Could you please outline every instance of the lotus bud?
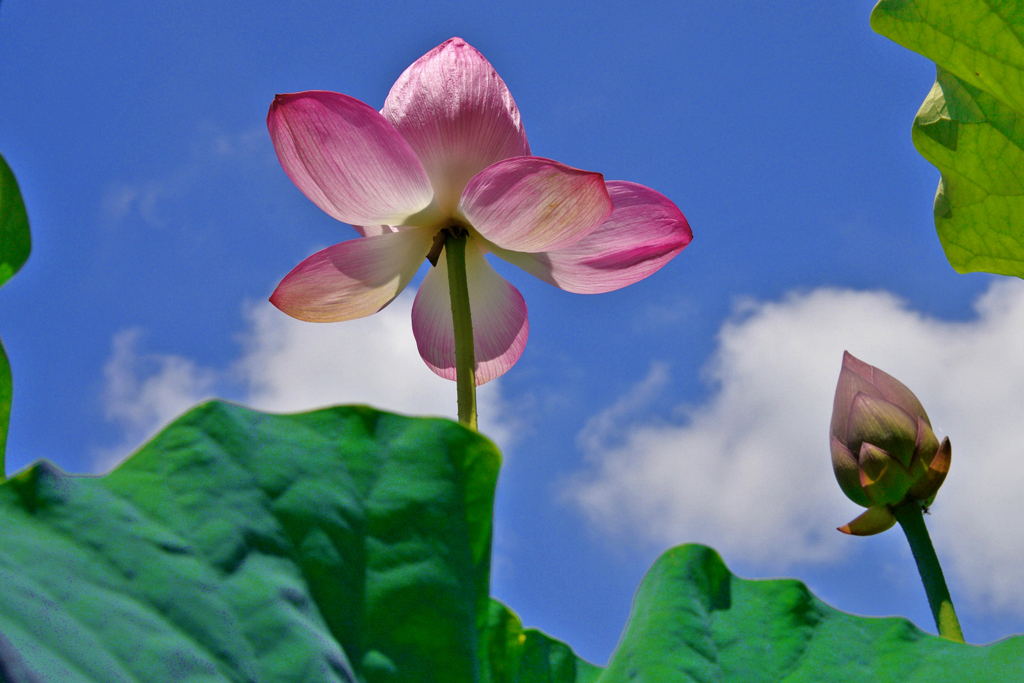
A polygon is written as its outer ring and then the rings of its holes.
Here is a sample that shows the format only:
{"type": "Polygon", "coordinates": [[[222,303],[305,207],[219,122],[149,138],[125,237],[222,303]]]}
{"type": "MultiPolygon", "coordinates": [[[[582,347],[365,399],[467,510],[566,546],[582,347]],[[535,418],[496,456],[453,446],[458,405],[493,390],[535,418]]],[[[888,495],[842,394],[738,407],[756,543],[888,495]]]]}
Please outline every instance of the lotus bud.
{"type": "Polygon", "coordinates": [[[897,522],[892,508],[908,499],[926,507],[931,504],[949,469],[952,448],[947,437],[940,443],[934,433],[925,410],[915,395],[903,384],[886,373],[845,353],[835,396],[830,430],[832,463],[839,485],[848,498],[868,510],[838,530],[853,535],[873,535],[891,528],[897,522]]]}

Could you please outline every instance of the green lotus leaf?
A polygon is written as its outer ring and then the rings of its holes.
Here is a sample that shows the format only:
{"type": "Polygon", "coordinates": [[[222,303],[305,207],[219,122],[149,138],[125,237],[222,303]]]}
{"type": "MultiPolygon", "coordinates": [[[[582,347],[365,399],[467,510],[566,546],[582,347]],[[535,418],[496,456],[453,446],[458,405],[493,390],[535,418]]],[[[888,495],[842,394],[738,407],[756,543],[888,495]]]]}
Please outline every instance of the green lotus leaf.
{"type": "Polygon", "coordinates": [[[0,157],[0,286],[6,283],[22,266],[28,258],[31,246],[29,227],[26,209],[13,173],[1,155],[0,157]]]}
{"type": "Polygon", "coordinates": [[[123,681],[446,683],[609,683],[621,681],[944,681],[953,670],[959,682],[1016,680],[1024,657],[1024,637],[985,647],[956,644],[923,633],[905,620],[856,617],[830,608],[795,580],[749,581],[732,576],[715,551],[694,544],[671,549],[656,562],[640,586],[621,644],[605,670],[579,659],[568,646],[524,626],[510,610],[487,597],[493,496],[500,457],[490,441],[448,420],[395,416],[363,407],[340,407],[296,415],[268,415],[221,402],[208,402],[182,416],[106,477],[72,476],[43,461],[0,484],[0,679],[8,683],[117,683],[123,681]]]}
{"type": "Polygon", "coordinates": [[[942,172],[934,206],[935,221],[940,240],[951,265],[959,272],[981,271],[1024,277],[1024,176],[1020,175],[1024,155],[1024,5],[1014,0],[881,0],[871,14],[871,25],[877,32],[937,63],[937,80],[913,122],[913,141],[919,152],[942,172]]]}
{"type": "MultiPolygon", "coordinates": [[[[15,177],[4,159],[0,155],[0,286],[7,282],[22,266],[28,258],[31,246],[29,228],[26,210],[15,177]]],[[[0,342],[0,482],[4,477],[4,457],[11,405],[12,391],[12,381],[9,361],[0,342]]]]}
{"type": "Polygon", "coordinates": [[[68,476],[43,462],[0,485],[0,585],[0,680],[114,683],[118,681],[479,681],[479,652],[489,617],[488,581],[493,494],[500,457],[490,441],[447,420],[406,418],[356,406],[295,415],[268,415],[212,401],[191,410],[106,477],[68,476]]]}
{"type": "Polygon", "coordinates": [[[1024,657],[1024,637],[1011,638],[986,647],[959,644],[923,633],[905,619],[860,617],[840,612],[819,600],[797,580],[743,580],[731,574],[715,551],[699,545],[684,545],[668,551],[650,569],[637,592],[630,621],[617,650],[599,681],[605,683],[616,681],[727,681],[737,683],[827,681],[831,682],[894,681],[922,683],[944,680],[984,683],[1018,681],[1024,657]]]}

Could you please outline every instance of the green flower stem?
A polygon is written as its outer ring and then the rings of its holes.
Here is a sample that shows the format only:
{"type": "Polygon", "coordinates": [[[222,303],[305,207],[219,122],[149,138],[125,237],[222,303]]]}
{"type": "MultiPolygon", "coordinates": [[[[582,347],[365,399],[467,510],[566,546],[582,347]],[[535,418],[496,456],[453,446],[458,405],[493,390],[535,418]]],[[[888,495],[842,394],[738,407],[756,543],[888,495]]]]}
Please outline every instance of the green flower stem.
{"type": "Polygon", "coordinates": [[[475,372],[475,355],[465,256],[467,237],[465,231],[449,230],[445,232],[445,253],[447,264],[451,304],[454,328],[457,378],[458,412],[459,422],[473,430],[477,430],[476,381],[475,372]]]}
{"type": "Polygon", "coordinates": [[[897,520],[905,532],[918,568],[940,636],[955,642],[965,642],[939,562],[926,528],[920,503],[908,500],[892,508],[897,520]]]}

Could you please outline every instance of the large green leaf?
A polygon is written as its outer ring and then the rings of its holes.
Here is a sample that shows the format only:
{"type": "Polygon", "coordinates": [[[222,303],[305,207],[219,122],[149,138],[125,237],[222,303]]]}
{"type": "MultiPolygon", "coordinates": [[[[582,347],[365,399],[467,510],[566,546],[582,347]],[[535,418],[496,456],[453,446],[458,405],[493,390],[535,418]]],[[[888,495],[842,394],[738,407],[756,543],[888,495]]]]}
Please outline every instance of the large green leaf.
{"type": "Polygon", "coordinates": [[[28,258],[31,246],[27,213],[15,177],[4,159],[0,155],[0,286],[7,282],[22,266],[28,258]]]}
{"type": "Polygon", "coordinates": [[[747,581],[732,576],[714,550],[686,545],[665,553],[642,582],[621,645],[605,671],[577,658],[569,647],[523,626],[512,612],[487,597],[492,506],[499,456],[490,441],[447,420],[399,417],[363,407],[343,407],[297,415],[269,415],[213,401],[188,412],[107,477],[71,476],[41,462],[0,486],[0,680],[6,683],[164,681],[520,683],[609,683],[623,681],[922,681],[929,680],[986,681],[1017,680],[1024,644],[1020,637],[984,648],[954,644],[923,633],[904,620],[854,617],[829,608],[797,581],[747,581]]]}
{"type": "Polygon", "coordinates": [[[603,670],[578,658],[568,646],[552,639],[535,629],[524,629],[518,617],[505,606],[492,600],[487,631],[485,636],[486,648],[483,658],[484,679],[490,683],[595,683],[603,670]]]}
{"type": "MultiPolygon", "coordinates": [[[[26,210],[15,177],[4,159],[0,155],[0,286],[7,282],[21,267],[27,259],[30,251],[30,234],[26,210]]],[[[4,457],[11,404],[12,381],[9,363],[1,342],[0,344],[0,482],[4,477],[4,457]]]]}
{"type": "Polygon", "coordinates": [[[877,32],[937,62],[938,77],[914,121],[913,142],[921,154],[941,171],[942,176],[935,200],[935,219],[938,233],[950,263],[960,272],[981,271],[1024,277],[1024,50],[1024,4],[1017,0],[880,0],[871,15],[871,25],[877,32]]]}
{"type": "Polygon", "coordinates": [[[1024,637],[1012,638],[987,647],[958,644],[923,633],[905,619],[856,617],[831,608],[811,594],[804,584],[794,580],[742,580],[731,574],[715,551],[702,546],[686,545],[669,550],[656,562],[643,581],[634,600],[632,616],[617,651],[599,682],[726,681],[736,683],[827,681],[831,683],[875,681],[986,683],[1020,681],[1024,664],[1024,637]]]}
{"type": "Polygon", "coordinates": [[[478,680],[478,635],[487,625],[491,513],[499,456],[491,442],[447,420],[405,418],[355,406],[289,416],[270,416],[214,401],[185,414],[112,474],[101,478],[64,475],[44,462],[10,479],[0,490],[0,681],[116,682],[121,681],[383,681],[464,682],[478,680]]]}

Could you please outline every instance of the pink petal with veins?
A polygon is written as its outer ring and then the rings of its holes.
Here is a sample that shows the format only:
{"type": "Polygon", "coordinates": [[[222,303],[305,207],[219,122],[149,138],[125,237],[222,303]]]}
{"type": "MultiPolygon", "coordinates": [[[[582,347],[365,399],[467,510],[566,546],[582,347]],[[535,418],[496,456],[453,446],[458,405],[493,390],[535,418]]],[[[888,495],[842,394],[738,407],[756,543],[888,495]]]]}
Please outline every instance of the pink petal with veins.
{"type": "Polygon", "coordinates": [[[643,279],[657,271],[689,244],[693,236],[687,221],[676,205],[660,193],[638,184],[622,181],[609,181],[607,187],[615,210],[597,229],[581,240],[561,250],[533,254],[494,249],[495,255],[566,291],[587,294],[603,293],[621,288],[643,279]]]}
{"type": "MultiPolygon", "coordinates": [[[[467,273],[476,360],[476,383],[481,385],[506,373],[521,356],[528,337],[527,308],[522,295],[490,266],[478,245],[469,239],[466,248],[467,273]]],[[[454,331],[449,290],[446,256],[443,252],[437,266],[430,269],[420,286],[412,310],[413,329],[420,355],[433,372],[449,380],[456,380],[454,331]]]]}
{"type": "Polygon", "coordinates": [[[465,188],[458,212],[488,241],[502,248],[515,251],[534,252],[547,251],[566,247],[579,241],[591,233],[611,214],[613,206],[601,174],[575,169],[555,161],[538,157],[518,157],[497,162],[474,177],[465,188]]]}
{"type": "Polygon", "coordinates": [[[388,95],[382,113],[409,143],[423,165],[434,187],[440,208],[450,214],[454,211],[464,186],[475,175],[495,162],[509,157],[530,155],[530,150],[517,107],[506,85],[486,59],[475,49],[459,38],[452,38],[424,55],[402,73],[388,95]]]}
{"type": "Polygon", "coordinates": [[[400,225],[432,205],[433,191],[427,175],[412,149],[397,131],[376,110],[353,98],[333,92],[312,91],[276,96],[268,115],[268,128],[281,165],[296,186],[329,215],[343,222],[360,225],[382,224],[400,225]]]}
{"type": "Polygon", "coordinates": [[[356,319],[373,314],[386,306],[404,289],[420,267],[432,243],[433,235],[427,230],[408,230],[399,232],[360,238],[334,245],[305,259],[284,278],[270,298],[271,303],[292,317],[311,322],[332,322],[356,319]]]}

